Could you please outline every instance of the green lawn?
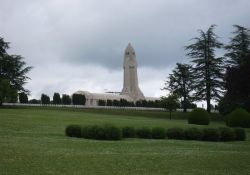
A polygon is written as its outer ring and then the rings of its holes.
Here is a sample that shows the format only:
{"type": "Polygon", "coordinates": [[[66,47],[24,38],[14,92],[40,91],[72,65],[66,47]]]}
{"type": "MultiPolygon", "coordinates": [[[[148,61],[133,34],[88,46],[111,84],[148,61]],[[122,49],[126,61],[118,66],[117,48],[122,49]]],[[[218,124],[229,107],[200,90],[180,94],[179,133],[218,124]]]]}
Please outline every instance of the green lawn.
{"type": "MultiPolygon", "coordinates": [[[[137,174],[208,174],[250,174],[250,129],[247,130],[248,136],[248,140],[244,142],[230,142],[224,143],[189,141],[165,140],[127,139],[120,141],[99,141],[65,137],[64,132],[65,126],[69,124],[86,124],[111,123],[121,126],[132,125],[137,127],[142,126],[161,126],[166,128],[178,126],[181,127],[190,127],[185,119],[188,116],[181,113],[174,113],[174,120],[169,121],[168,116],[165,112],[147,112],[119,110],[93,110],[38,108],[16,108],[12,109],[0,109],[0,175],[25,174],[25,175],[36,174],[50,174],[54,175],[69,174],[105,174],[109,175],[130,174],[130,175],[137,174]]],[[[223,122],[213,120],[209,127],[216,127],[225,126],[223,122]]]]}

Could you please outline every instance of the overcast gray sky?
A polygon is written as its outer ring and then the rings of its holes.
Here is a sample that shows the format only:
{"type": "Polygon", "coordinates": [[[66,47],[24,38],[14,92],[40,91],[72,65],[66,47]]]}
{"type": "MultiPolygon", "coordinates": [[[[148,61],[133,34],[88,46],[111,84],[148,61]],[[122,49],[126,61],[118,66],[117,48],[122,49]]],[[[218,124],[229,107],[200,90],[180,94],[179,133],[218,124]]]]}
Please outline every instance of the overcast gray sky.
{"type": "Polygon", "coordinates": [[[237,24],[250,28],[250,0],[244,0],[130,0],[21,0],[0,0],[0,36],[12,44],[9,53],[23,55],[27,64],[35,67],[28,75],[32,78],[25,87],[31,91],[31,98],[40,98],[41,93],[47,93],[52,97],[54,92],[70,94],[78,90],[85,90],[93,92],[121,91],[123,80],[123,56],[125,48],[130,41],[135,49],[137,55],[139,84],[145,96],[153,96],[158,97],[165,93],[160,90],[164,85],[164,80],[174,67],[177,62],[189,62],[185,55],[184,46],[190,44],[190,39],[198,35],[197,29],[205,30],[212,24],[217,24],[216,32],[222,42],[227,43],[233,29],[232,25],[237,24]]]}

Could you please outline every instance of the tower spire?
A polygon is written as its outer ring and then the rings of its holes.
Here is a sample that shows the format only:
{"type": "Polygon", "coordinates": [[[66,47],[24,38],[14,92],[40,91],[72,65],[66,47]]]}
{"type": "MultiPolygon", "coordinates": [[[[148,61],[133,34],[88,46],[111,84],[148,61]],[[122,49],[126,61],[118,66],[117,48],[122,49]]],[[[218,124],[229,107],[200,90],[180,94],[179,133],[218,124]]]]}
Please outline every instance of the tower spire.
{"type": "Polygon", "coordinates": [[[122,95],[127,95],[129,96],[135,101],[141,100],[145,99],[145,98],[139,87],[138,83],[137,68],[137,62],[134,48],[132,47],[131,43],[129,43],[125,50],[124,57],[124,77],[123,88],[121,94],[122,95]]]}

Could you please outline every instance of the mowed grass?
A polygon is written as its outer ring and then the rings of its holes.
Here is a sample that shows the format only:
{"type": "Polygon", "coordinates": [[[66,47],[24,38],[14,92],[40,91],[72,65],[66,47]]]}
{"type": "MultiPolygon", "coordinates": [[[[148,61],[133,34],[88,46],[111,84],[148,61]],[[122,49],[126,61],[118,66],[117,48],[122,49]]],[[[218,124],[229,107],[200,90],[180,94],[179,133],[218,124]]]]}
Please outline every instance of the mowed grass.
{"type": "MultiPolygon", "coordinates": [[[[0,109],[0,175],[25,174],[25,175],[36,174],[51,174],[55,175],[70,174],[105,174],[109,175],[138,174],[213,174],[250,174],[250,129],[247,130],[248,140],[243,142],[227,142],[223,143],[192,141],[164,140],[136,139],[125,139],[121,141],[98,141],[66,137],[64,133],[65,126],[69,124],[89,124],[112,123],[118,126],[136,126],[134,127],[147,126],[151,127],[158,126],[167,128],[176,127],[192,127],[195,125],[188,125],[186,119],[187,115],[182,113],[175,113],[171,122],[168,118],[168,113],[162,112],[147,112],[120,110],[92,110],[41,108],[17,108],[15,109],[0,109]]],[[[220,127],[225,126],[224,122],[217,121],[213,121],[209,127],[220,127]]]]}

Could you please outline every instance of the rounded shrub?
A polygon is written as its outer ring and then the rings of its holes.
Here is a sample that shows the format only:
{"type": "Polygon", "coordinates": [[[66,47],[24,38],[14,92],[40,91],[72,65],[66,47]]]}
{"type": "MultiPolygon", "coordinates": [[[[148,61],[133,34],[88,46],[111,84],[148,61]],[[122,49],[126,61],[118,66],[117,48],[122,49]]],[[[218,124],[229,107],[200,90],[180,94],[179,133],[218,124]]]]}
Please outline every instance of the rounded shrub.
{"type": "Polygon", "coordinates": [[[158,127],[154,127],[152,130],[152,138],[155,139],[162,139],[166,138],[166,130],[164,128],[158,127]]]}
{"type": "Polygon", "coordinates": [[[97,125],[87,126],[83,126],[81,131],[82,133],[82,137],[85,138],[89,139],[106,140],[118,140],[122,139],[122,133],[121,129],[113,125],[107,124],[103,124],[105,125],[97,125]]]}
{"type": "Polygon", "coordinates": [[[167,130],[166,134],[168,139],[185,139],[185,133],[183,129],[181,128],[171,128],[167,130]]]}
{"type": "Polygon", "coordinates": [[[152,137],[152,130],[150,128],[146,127],[140,127],[142,128],[137,128],[136,131],[136,135],[138,138],[142,138],[149,139],[152,137]]]}
{"type": "Polygon", "coordinates": [[[246,133],[244,129],[242,128],[234,128],[235,138],[235,140],[243,141],[246,140],[246,133]]]}
{"type": "Polygon", "coordinates": [[[81,131],[82,131],[82,135],[84,138],[91,139],[96,139],[97,135],[97,131],[99,130],[99,126],[97,125],[91,125],[83,127],[81,131]]]}
{"type": "Polygon", "coordinates": [[[185,138],[188,140],[201,140],[203,136],[203,134],[201,130],[196,128],[187,128],[185,131],[185,138]]]}
{"type": "Polygon", "coordinates": [[[80,137],[78,138],[82,137],[81,130],[81,126],[79,125],[70,125],[68,126],[67,126],[65,130],[65,134],[70,137],[80,137]]]}
{"type": "Polygon", "coordinates": [[[101,125],[97,125],[96,127],[95,125],[94,131],[95,129],[94,134],[94,135],[93,139],[102,140],[106,140],[106,128],[105,127],[101,125]]]}
{"type": "Polygon", "coordinates": [[[122,130],[122,134],[124,138],[134,138],[136,136],[136,132],[134,127],[126,126],[127,127],[123,127],[122,130]]]}
{"type": "Polygon", "coordinates": [[[231,127],[237,127],[250,128],[250,115],[246,110],[241,108],[238,108],[236,109],[229,114],[227,118],[227,125],[231,127]]]}
{"type": "Polygon", "coordinates": [[[220,133],[218,129],[212,128],[204,128],[202,132],[203,134],[202,140],[207,141],[219,141],[220,137],[220,133]]]}
{"type": "Polygon", "coordinates": [[[122,133],[121,129],[113,125],[107,124],[103,126],[105,134],[105,139],[108,140],[121,140],[122,138],[122,133]]]}
{"type": "Polygon", "coordinates": [[[193,109],[192,113],[191,111],[189,115],[188,122],[190,124],[204,125],[208,125],[209,123],[209,116],[208,112],[204,109],[200,108],[195,108],[197,109],[193,109]]]}
{"type": "Polygon", "coordinates": [[[223,141],[231,141],[235,140],[236,136],[236,135],[233,129],[224,127],[225,128],[219,128],[220,134],[220,140],[223,141]]]}

